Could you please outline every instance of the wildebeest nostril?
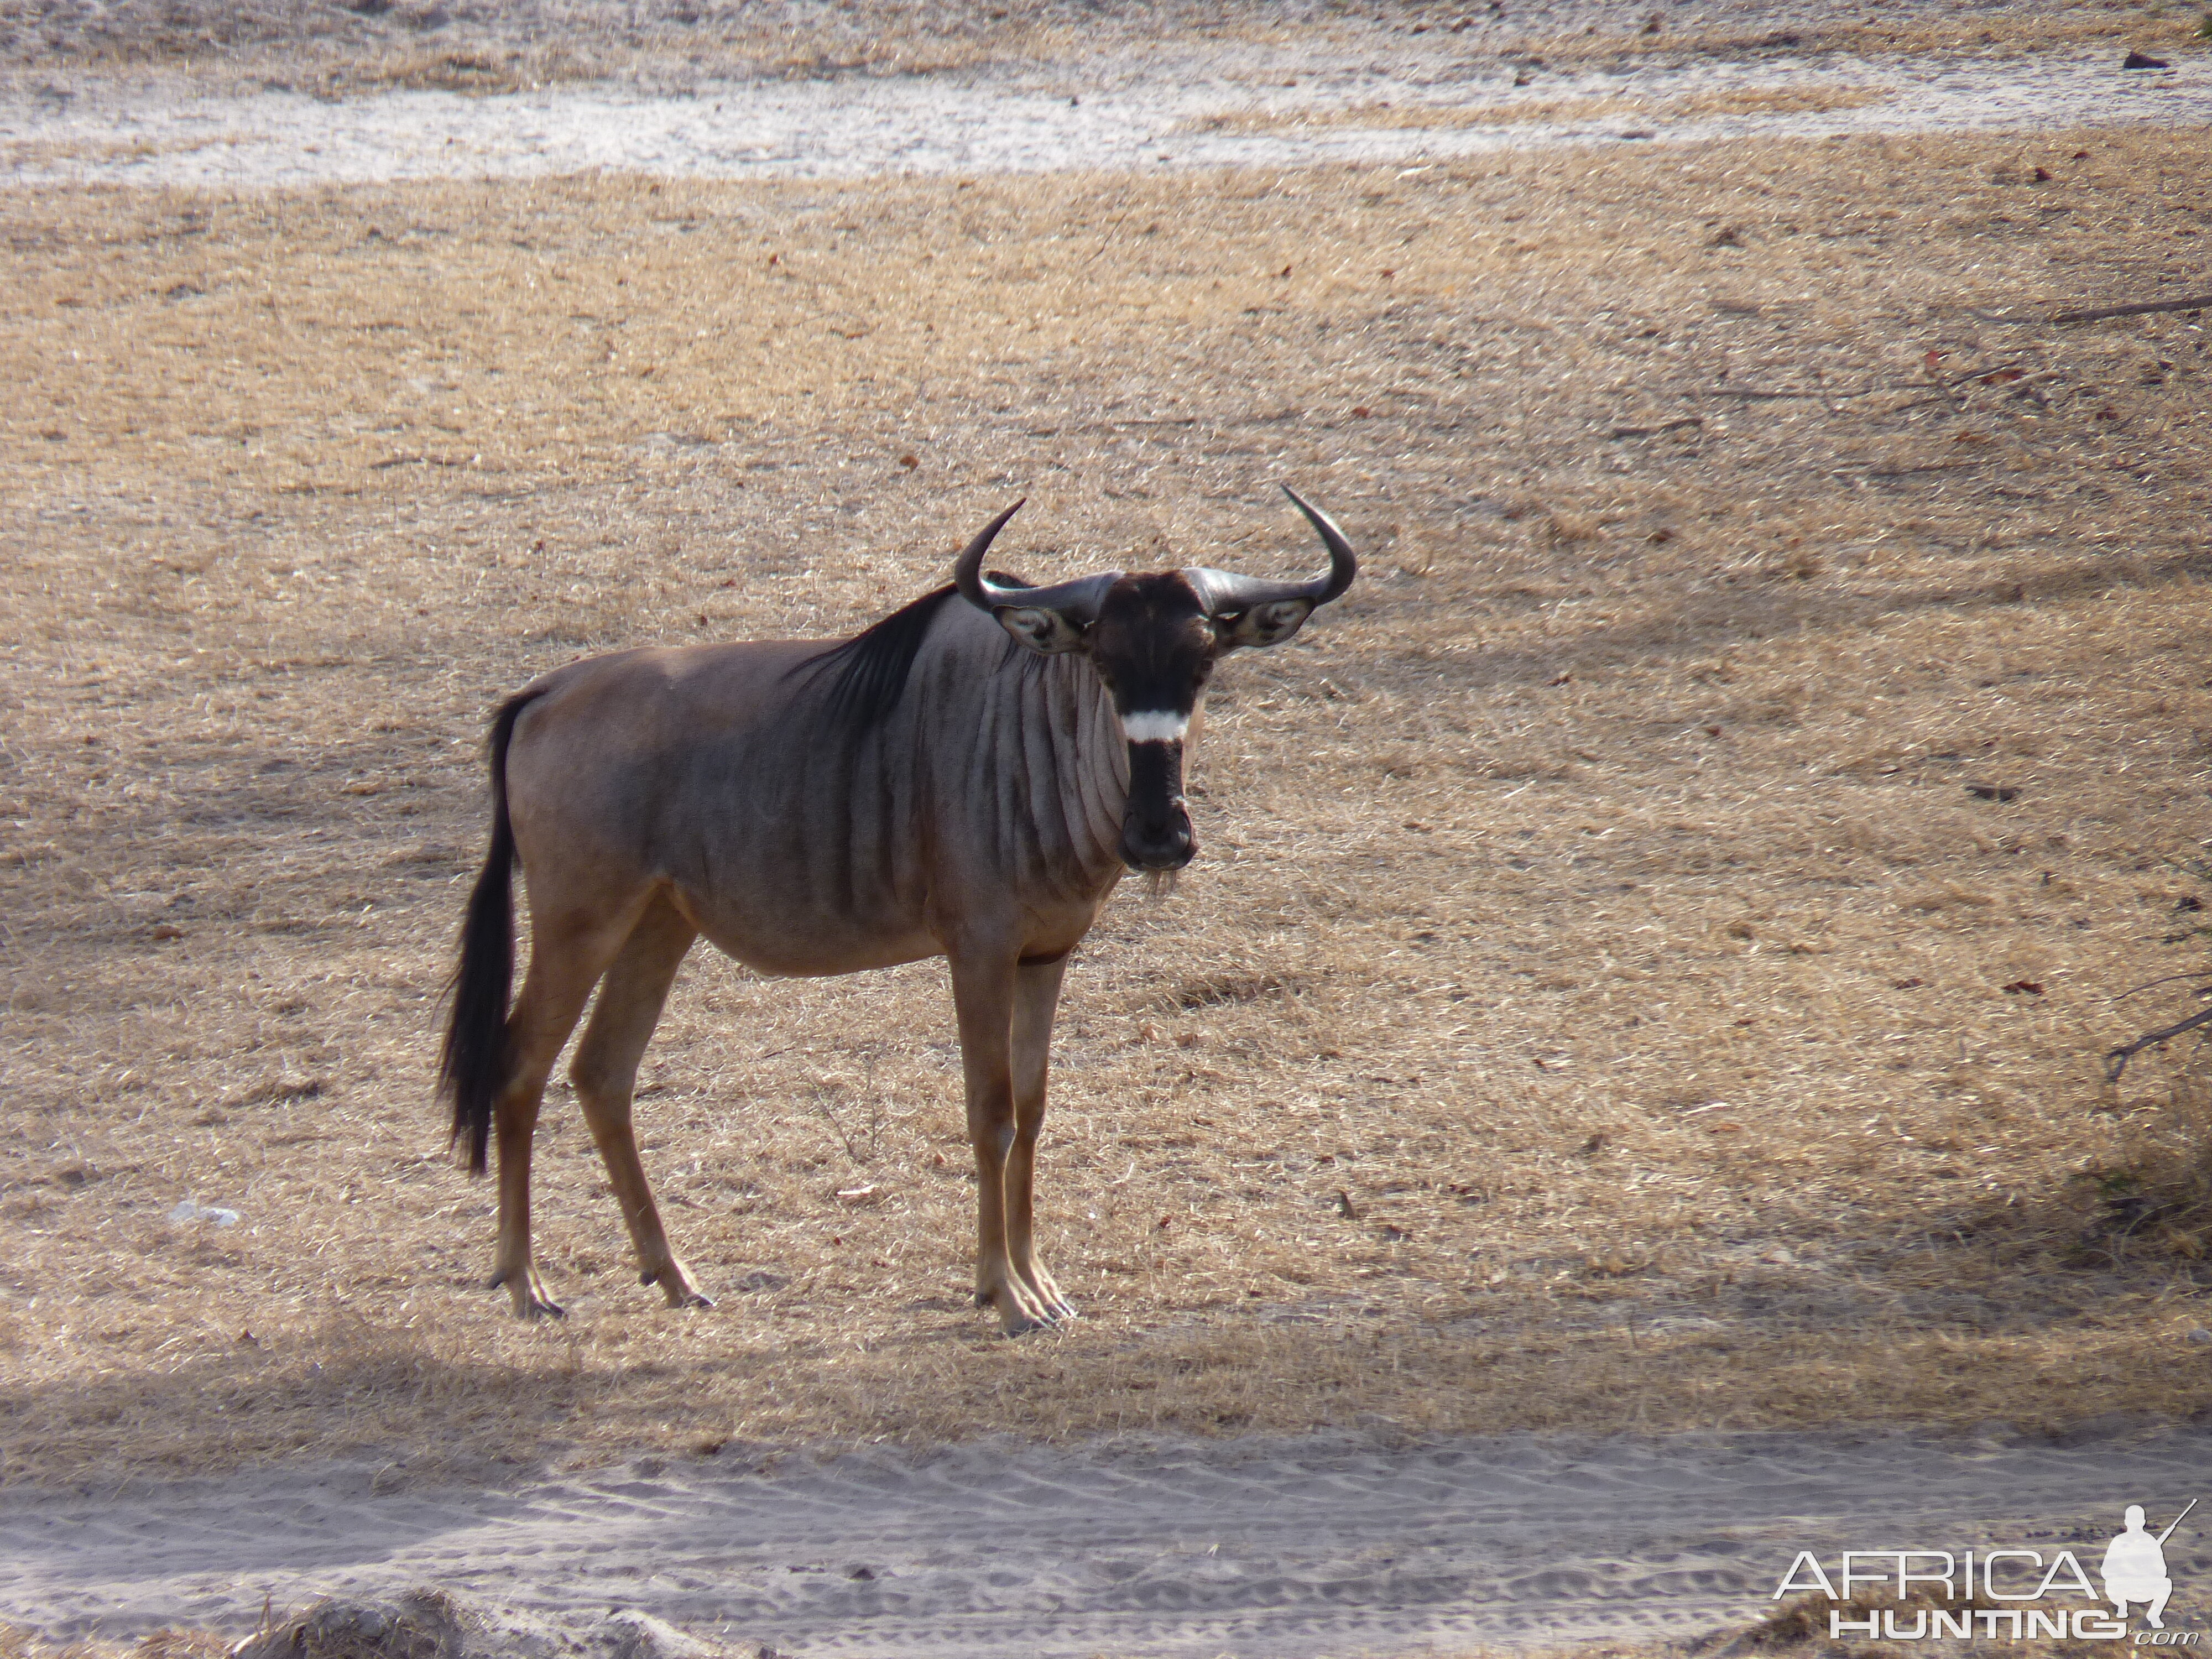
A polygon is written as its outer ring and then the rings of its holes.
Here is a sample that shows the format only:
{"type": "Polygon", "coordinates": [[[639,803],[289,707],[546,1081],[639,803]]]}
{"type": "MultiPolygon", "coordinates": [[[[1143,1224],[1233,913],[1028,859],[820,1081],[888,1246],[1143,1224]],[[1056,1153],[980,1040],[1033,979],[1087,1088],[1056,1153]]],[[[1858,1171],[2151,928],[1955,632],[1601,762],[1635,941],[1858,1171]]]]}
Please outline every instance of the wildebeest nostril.
{"type": "Polygon", "coordinates": [[[1169,816],[1146,822],[1133,815],[1125,823],[1121,848],[1124,862],[1136,871],[1180,869],[1190,862],[1196,851],[1195,837],[1187,814],[1176,802],[1169,816]]]}

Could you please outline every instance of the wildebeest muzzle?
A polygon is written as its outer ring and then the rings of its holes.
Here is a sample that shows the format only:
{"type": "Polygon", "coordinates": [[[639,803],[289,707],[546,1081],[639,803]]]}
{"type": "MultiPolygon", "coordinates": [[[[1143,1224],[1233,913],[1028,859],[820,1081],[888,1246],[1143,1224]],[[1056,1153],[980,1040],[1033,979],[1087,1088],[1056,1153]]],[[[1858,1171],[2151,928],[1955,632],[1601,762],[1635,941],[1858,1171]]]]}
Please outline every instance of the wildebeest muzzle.
{"type": "Polygon", "coordinates": [[[1198,847],[1182,793],[1182,743],[1179,740],[1162,741],[1131,741],[1128,744],[1130,781],[1120,848],[1121,859],[1134,872],[1177,871],[1192,861],[1198,847]]]}

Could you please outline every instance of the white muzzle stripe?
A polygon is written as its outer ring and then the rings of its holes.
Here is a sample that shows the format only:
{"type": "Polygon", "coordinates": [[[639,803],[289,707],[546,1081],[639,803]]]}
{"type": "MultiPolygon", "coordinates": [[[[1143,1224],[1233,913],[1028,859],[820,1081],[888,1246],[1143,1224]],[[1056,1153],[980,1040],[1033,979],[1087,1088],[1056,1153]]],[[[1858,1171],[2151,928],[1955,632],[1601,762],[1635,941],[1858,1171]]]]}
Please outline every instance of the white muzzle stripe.
{"type": "Polygon", "coordinates": [[[1181,741],[1184,738],[1189,724],[1189,715],[1171,711],[1133,712],[1121,717],[1127,739],[1132,743],[1181,741]]]}

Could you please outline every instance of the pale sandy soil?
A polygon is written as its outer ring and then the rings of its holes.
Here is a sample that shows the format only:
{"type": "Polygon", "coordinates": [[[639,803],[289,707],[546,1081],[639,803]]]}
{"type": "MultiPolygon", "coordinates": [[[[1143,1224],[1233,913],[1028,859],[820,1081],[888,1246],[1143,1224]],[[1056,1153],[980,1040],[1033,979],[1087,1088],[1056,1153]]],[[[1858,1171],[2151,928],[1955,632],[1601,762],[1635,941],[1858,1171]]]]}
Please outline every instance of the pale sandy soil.
{"type": "Polygon", "coordinates": [[[1997,20],[2006,33],[1955,52],[1886,53],[1875,40],[1826,41],[1778,27],[1731,49],[1620,51],[1601,57],[1571,36],[1565,50],[1441,52],[1402,41],[1385,58],[1334,33],[1251,43],[1167,38],[1050,63],[996,61],[926,75],[734,78],[691,72],[678,88],[602,77],[484,92],[414,84],[339,98],[270,76],[251,86],[168,69],[100,73],[68,68],[0,82],[0,180],[260,188],[436,178],[531,179],[599,170],[701,179],[852,179],[889,174],[1243,168],[1268,171],[1359,161],[1413,165],[1483,153],[1572,144],[1954,132],[2027,132],[2091,125],[2212,125],[2212,63],[2167,23],[2138,23],[2135,33],[2173,53],[2166,70],[2124,71],[2112,26],[2088,38],[2033,13],[1997,20]]]}
{"type": "MultiPolygon", "coordinates": [[[[1771,1615],[1797,1551],[1811,1549],[1832,1570],[1842,1549],[2073,1548],[2091,1565],[2130,1501],[2166,1519],[2212,1483],[2212,1432],[2141,1425],[2052,1439],[2015,1437],[2000,1425],[1958,1439],[1887,1432],[1597,1437],[1517,1436],[1391,1449],[1337,1437],[1047,1451],[991,1442],[927,1455],[858,1453],[820,1462],[732,1446],[710,1457],[647,1458],[589,1472],[416,1487],[392,1461],[317,1465],[85,1497],[20,1498],[0,1521],[0,1614],[61,1636],[128,1636],[182,1622],[238,1634],[316,1595],[374,1596],[428,1584],[481,1608],[583,1633],[614,1607],[641,1610],[750,1658],[760,1649],[855,1659],[1079,1659],[1095,1654],[1183,1659],[1346,1659],[1603,1644],[1642,1648],[1744,1630],[1771,1615]]],[[[2186,1522],[2168,1545],[2172,1629],[2197,1630],[2212,1600],[2212,1553],[2186,1522]]]]}

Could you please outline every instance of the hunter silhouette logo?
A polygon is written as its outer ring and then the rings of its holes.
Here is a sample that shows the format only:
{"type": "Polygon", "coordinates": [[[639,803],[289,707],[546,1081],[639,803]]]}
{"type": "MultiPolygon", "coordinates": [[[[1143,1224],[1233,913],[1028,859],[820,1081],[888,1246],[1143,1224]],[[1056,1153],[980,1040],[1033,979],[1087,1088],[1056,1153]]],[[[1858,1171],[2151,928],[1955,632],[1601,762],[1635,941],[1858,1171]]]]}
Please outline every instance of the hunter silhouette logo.
{"type": "Polygon", "coordinates": [[[1800,1551],[1773,1595],[1775,1599],[1813,1590],[1827,1598],[1830,1639],[1855,1636],[1893,1641],[1940,1638],[2127,1640],[2130,1606],[2141,1606],[2145,1628],[2133,1634],[2136,1646],[2196,1646],[2201,1637],[2196,1631],[2166,1632],[2163,1617],[2173,1589],[2163,1548],[2198,1501],[2192,1498],[2161,1532],[2149,1532],[2143,1505],[2129,1504],[2123,1514],[2124,1530],[2111,1539],[2100,1561],[2101,1595],[2075,1552],[2001,1547],[1980,1551],[1911,1550],[1844,1551],[1832,1576],[1813,1551],[1800,1551]]]}
{"type": "Polygon", "coordinates": [[[2164,1628],[2162,1615],[2173,1588],[2163,1556],[2163,1546],[2197,1501],[2192,1498],[2177,1518],[2154,1537],[2146,1531],[2144,1509],[2140,1505],[2130,1505],[2123,1514],[2125,1530],[2111,1540],[2100,1567],[2106,1598],[2112,1601],[2119,1618],[2126,1619],[2130,1602],[2146,1601],[2145,1621],[2154,1629],[2164,1628]]]}

